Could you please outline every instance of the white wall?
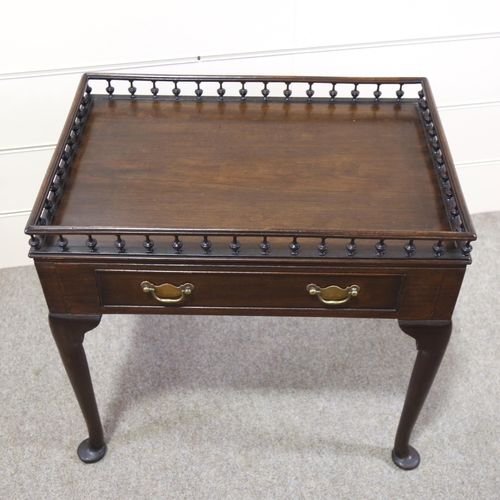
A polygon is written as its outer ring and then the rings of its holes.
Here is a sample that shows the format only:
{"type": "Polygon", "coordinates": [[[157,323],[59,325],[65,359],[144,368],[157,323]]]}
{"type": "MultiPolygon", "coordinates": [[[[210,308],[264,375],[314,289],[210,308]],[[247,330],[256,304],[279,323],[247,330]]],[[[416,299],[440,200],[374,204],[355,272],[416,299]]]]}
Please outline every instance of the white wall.
{"type": "Polygon", "coordinates": [[[427,76],[430,80],[471,213],[500,210],[500,143],[498,132],[500,117],[500,5],[497,0],[455,1],[423,0],[419,2],[358,0],[354,2],[287,0],[248,1],[150,0],[146,2],[91,0],[80,2],[57,0],[19,2],[8,0],[0,19],[0,223],[3,242],[0,257],[0,267],[29,264],[27,238],[23,233],[25,223],[64,121],[80,76],[85,71],[111,71],[193,74],[247,74],[355,76],[427,76]]]}

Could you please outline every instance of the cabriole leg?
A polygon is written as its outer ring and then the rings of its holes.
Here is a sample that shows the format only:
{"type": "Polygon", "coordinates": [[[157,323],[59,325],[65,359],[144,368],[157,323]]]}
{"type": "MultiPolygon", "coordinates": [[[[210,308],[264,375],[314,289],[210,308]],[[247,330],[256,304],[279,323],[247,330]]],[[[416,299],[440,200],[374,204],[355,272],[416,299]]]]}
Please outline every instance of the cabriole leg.
{"type": "Polygon", "coordinates": [[[89,437],[80,444],[77,451],[79,458],[86,463],[94,463],[101,459],[106,453],[106,445],[103,438],[103,430],[96,402],[91,378],[83,344],[85,333],[97,327],[101,319],[101,315],[65,315],[49,314],[49,322],[52,333],[68,376],[79,404],[88,429],[89,437]]]}
{"type": "Polygon", "coordinates": [[[445,352],[452,330],[452,321],[406,321],[400,320],[399,325],[402,331],[415,339],[418,352],[411,377],[395,440],[395,444],[392,454],[393,461],[399,467],[406,470],[416,469],[420,462],[420,457],[417,451],[409,444],[411,433],[428,394],[445,352]]]}

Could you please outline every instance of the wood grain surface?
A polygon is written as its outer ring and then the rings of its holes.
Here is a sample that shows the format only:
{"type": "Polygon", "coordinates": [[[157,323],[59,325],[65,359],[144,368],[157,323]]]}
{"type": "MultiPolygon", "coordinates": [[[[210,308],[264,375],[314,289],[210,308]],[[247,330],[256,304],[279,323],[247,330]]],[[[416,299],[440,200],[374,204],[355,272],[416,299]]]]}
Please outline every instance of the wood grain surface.
{"type": "Polygon", "coordinates": [[[238,230],[242,231],[335,229],[442,231],[450,230],[441,194],[438,188],[416,103],[371,103],[241,102],[95,99],[78,153],[53,224],[69,226],[177,228],[238,230]]]}

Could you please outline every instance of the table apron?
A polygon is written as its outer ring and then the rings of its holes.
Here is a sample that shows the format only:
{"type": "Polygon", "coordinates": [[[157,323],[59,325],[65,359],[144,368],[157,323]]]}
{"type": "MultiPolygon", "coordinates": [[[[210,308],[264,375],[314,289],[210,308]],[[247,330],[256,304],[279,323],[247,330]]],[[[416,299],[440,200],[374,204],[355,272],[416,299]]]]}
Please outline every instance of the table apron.
{"type": "Polygon", "coordinates": [[[324,316],[389,318],[423,320],[446,320],[451,318],[466,268],[420,268],[391,267],[383,268],[329,267],[316,267],[242,266],[184,266],[168,265],[164,266],[116,265],[108,263],[57,263],[37,262],[36,266],[50,312],[56,314],[106,314],[110,313],[155,314],[208,314],[262,316],[324,316]],[[161,303],[151,293],[144,293],[141,284],[146,281],[158,286],[167,283],[177,287],[190,282],[194,290],[176,303],[161,303]],[[359,293],[340,304],[325,304],[316,296],[311,295],[306,287],[311,284],[324,288],[334,285],[344,290],[355,285],[359,288],[359,293]]]}

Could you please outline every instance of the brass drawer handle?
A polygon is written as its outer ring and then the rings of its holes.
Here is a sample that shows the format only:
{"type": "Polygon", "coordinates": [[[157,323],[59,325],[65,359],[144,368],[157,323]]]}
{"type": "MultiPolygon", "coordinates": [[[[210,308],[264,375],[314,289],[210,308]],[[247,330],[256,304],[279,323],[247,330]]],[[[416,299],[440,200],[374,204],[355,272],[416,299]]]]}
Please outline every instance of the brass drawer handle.
{"type": "Polygon", "coordinates": [[[314,284],[309,284],[306,288],[311,295],[317,295],[320,301],[328,305],[338,305],[343,304],[349,301],[351,297],[357,296],[360,290],[359,285],[352,285],[346,288],[341,288],[335,285],[324,288],[322,288],[314,284]]]}
{"type": "Polygon", "coordinates": [[[185,295],[190,295],[194,288],[193,284],[187,283],[177,286],[167,283],[159,285],[155,285],[147,281],[142,281],[141,286],[142,290],[146,293],[150,292],[157,301],[166,304],[180,303],[184,299],[185,295]]]}

